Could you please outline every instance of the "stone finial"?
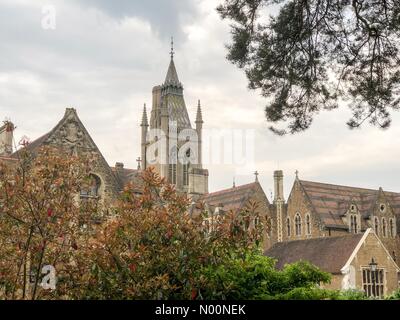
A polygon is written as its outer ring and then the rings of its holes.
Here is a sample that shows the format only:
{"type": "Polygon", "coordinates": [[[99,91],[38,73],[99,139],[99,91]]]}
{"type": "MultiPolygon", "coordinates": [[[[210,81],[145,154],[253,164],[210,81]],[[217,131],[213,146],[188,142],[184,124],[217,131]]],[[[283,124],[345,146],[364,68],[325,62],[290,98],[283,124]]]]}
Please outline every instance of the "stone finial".
{"type": "Polygon", "coordinates": [[[196,117],[196,121],[194,122],[199,123],[203,123],[202,112],[201,107],[201,103],[199,98],[198,102],[197,111],[196,117]]]}
{"type": "Polygon", "coordinates": [[[141,126],[146,126],[150,125],[148,123],[147,112],[146,108],[146,104],[144,104],[142,119],[141,126]]]}
{"type": "Polygon", "coordinates": [[[171,39],[171,53],[170,51],[171,61],[173,58],[175,53],[174,50],[174,41],[172,36],[171,39]]]}

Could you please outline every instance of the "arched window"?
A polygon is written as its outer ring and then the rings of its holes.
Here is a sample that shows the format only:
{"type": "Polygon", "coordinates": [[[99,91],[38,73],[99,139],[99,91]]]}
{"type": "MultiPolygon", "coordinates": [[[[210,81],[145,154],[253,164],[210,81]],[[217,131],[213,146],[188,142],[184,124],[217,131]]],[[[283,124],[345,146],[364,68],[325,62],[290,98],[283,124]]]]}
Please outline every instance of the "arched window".
{"type": "Polygon", "coordinates": [[[290,237],[291,235],[291,231],[290,218],[287,218],[287,236],[290,237]]]}
{"type": "Polygon", "coordinates": [[[358,233],[358,229],[357,216],[355,215],[350,215],[350,232],[353,233],[358,233]]]}
{"type": "Polygon", "coordinates": [[[306,222],[307,234],[310,235],[311,235],[311,219],[309,214],[307,214],[306,217],[306,222]]]}
{"type": "Polygon", "coordinates": [[[374,222],[374,226],[376,235],[379,235],[379,222],[378,218],[375,217],[374,222]]]}
{"type": "Polygon", "coordinates": [[[101,180],[97,175],[91,174],[90,174],[85,184],[81,189],[80,194],[81,199],[88,198],[95,198],[99,197],[99,193],[101,185],[101,180]]]}
{"type": "Polygon", "coordinates": [[[297,213],[295,217],[295,232],[296,236],[300,236],[301,234],[301,218],[300,214],[297,213]]]}
{"type": "Polygon", "coordinates": [[[390,237],[394,238],[396,235],[396,233],[394,221],[392,218],[389,221],[389,227],[390,237]]]}
{"type": "Polygon", "coordinates": [[[382,218],[382,233],[383,237],[387,237],[387,223],[385,218],[382,218]]]}

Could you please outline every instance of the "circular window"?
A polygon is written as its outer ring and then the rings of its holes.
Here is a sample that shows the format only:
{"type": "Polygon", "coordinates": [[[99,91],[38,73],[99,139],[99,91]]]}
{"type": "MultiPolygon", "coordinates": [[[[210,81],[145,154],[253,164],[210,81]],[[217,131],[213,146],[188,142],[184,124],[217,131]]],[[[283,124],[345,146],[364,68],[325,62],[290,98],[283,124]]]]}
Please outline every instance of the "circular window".
{"type": "Polygon", "coordinates": [[[381,212],[385,212],[386,208],[386,205],[385,204],[381,204],[380,206],[380,210],[381,212]]]}
{"type": "Polygon", "coordinates": [[[355,211],[355,205],[351,205],[351,211],[355,211]]]}

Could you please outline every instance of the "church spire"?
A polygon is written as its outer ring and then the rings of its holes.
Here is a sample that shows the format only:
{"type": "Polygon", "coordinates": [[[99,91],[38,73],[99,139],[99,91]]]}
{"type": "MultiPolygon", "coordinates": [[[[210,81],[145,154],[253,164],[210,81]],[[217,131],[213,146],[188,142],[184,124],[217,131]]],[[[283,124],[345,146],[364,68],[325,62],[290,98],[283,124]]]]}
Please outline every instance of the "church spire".
{"type": "Polygon", "coordinates": [[[182,87],[181,83],[180,83],[176,69],[174,62],[174,55],[175,55],[173,38],[171,38],[171,50],[170,54],[171,58],[170,63],[165,80],[164,85],[165,86],[173,85],[174,86],[178,87],[182,87]]]}
{"type": "Polygon", "coordinates": [[[147,128],[148,124],[149,126],[148,121],[146,108],[146,104],[144,104],[142,119],[141,126],[146,126],[147,128]]]}

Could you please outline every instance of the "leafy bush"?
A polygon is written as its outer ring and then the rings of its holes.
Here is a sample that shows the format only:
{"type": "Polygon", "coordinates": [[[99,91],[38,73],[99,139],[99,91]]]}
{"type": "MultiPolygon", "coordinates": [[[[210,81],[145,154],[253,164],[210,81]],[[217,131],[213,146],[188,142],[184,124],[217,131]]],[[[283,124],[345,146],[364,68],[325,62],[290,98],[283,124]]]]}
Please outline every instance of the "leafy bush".
{"type": "Polygon", "coordinates": [[[390,295],[387,297],[385,298],[388,300],[400,300],[400,289],[398,289],[398,290],[394,292],[390,295]]]}

